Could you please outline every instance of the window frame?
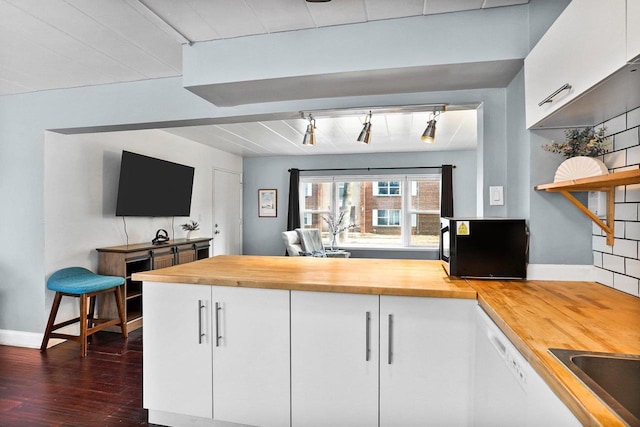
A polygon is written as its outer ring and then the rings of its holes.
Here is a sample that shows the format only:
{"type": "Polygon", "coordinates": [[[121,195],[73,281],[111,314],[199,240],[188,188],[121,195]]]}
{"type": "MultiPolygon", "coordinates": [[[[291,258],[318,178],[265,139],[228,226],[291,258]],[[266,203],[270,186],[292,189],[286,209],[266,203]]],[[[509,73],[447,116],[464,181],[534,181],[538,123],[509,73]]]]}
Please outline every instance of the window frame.
{"type": "MultiPolygon", "coordinates": [[[[304,214],[328,214],[332,213],[337,216],[339,203],[339,184],[345,182],[371,182],[372,186],[378,182],[385,182],[398,181],[400,185],[399,190],[400,194],[382,195],[376,195],[372,187],[372,196],[377,197],[400,197],[401,202],[400,215],[400,225],[374,225],[378,227],[400,227],[401,231],[398,245],[347,244],[349,248],[382,250],[405,249],[437,249],[439,244],[429,244],[425,245],[411,244],[412,229],[417,223],[418,214],[440,215],[442,178],[441,172],[436,173],[391,175],[382,174],[360,175],[327,175],[317,176],[305,175],[300,177],[301,196],[300,205],[300,213],[301,219],[304,214]],[[315,183],[331,183],[331,205],[329,210],[305,210],[304,197],[304,186],[315,183]],[[412,209],[411,198],[417,195],[418,181],[436,181],[438,185],[438,209],[424,210],[412,209]]],[[[383,210],[397,210],[388,208],[383,210]]]]}

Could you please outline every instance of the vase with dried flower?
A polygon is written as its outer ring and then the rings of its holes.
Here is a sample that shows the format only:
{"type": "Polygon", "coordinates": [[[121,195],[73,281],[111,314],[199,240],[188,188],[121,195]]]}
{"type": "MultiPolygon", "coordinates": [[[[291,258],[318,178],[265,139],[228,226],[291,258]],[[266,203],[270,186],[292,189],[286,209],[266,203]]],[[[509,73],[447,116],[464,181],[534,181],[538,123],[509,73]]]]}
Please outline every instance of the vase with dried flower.
{"type": "Polygon", "coordinates": [[[559,142],[554,141],[550,144],[543,145],[542,148],[546,151],[554,153],[562,154],[567,160],[560,164],[555,173],[554,182],[559,182],[594,176],[608,174],[608,169],[602,160],[595,158],[604,154],[609,150],[610,142],[605,136],[605,128],[603,127],[596,131],[593,127],[587,127],[583,129],[569,129],[565,130],[565,142],[559,142]]]}
{"type": "Polygon", "coordinates": [[[186,238],[188,240],[191,238],[194,231],[199,230],[199,225],[196,221],[190,220],[190,222],[183,224],[181,224],[182,229],[186,231],[187,231],[186,238]]]}
{"type": "Polygon", "coordinates": [[[331,251],[337,251],[337,235],[342,232],[346,230],[355,226],[355,224],[348,224],[343,226],[342,224],[345,218],[346,211],[341,211],[337,218],[332,214],[330,214],[323,216],[323,220],[327,223],[331,237],[330,248],[331,251]]]}

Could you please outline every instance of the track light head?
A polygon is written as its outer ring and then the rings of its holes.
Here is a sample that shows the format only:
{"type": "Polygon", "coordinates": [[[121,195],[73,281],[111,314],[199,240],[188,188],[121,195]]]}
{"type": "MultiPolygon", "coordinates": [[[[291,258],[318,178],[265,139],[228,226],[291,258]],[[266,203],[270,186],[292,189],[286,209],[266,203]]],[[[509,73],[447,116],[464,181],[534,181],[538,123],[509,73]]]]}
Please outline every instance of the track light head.
{"type": "Polygon", "coordinates": [[[365,120],[362,131],[360,133],[357,139],[357,142],[361,142],[367,144],[371,143],[370,142],[371,128],[372,127],[371,120],[372,113],[370,111],[365,120]]]}
{"type": "Polygon", "coordinates": [[[426,128],[421,137],[422,142],[432,143],[436,142],[435,141],[436,123],[436,118],[440,115],[440,111],[434,111],[431,116],[429,120],[426,128]]]}
{"type": "Polygon", "coordinates": [[[309,123],[305,132],[303,139],[303,145],[306,145],[315,146],[316,142],[315,133],[315,118],[314,120],[310,114],[309,116],[309,123]]]}

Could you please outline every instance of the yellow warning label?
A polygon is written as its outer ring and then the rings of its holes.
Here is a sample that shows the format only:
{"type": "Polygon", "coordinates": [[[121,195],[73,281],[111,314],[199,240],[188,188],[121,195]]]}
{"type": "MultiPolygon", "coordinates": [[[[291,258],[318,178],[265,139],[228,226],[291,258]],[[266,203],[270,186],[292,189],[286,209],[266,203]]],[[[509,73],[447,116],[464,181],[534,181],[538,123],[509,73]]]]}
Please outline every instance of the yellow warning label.
{"type": "Polygon", "coordinates": [[[470,230],[469,221],[461,221],[458,223],[457,230],[457,235],[470,235],[470,230]]]}

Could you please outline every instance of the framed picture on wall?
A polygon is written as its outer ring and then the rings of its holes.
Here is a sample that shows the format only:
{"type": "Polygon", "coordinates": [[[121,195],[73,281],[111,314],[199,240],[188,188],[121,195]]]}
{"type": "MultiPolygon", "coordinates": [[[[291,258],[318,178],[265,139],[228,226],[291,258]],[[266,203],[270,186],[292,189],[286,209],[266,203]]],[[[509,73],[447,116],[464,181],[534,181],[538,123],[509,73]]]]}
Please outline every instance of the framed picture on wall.
{"type": "Polygon", "coordinates": [[[258,189],[258,201],[259,217],[277,217],[277,189],[258,189]]]}

